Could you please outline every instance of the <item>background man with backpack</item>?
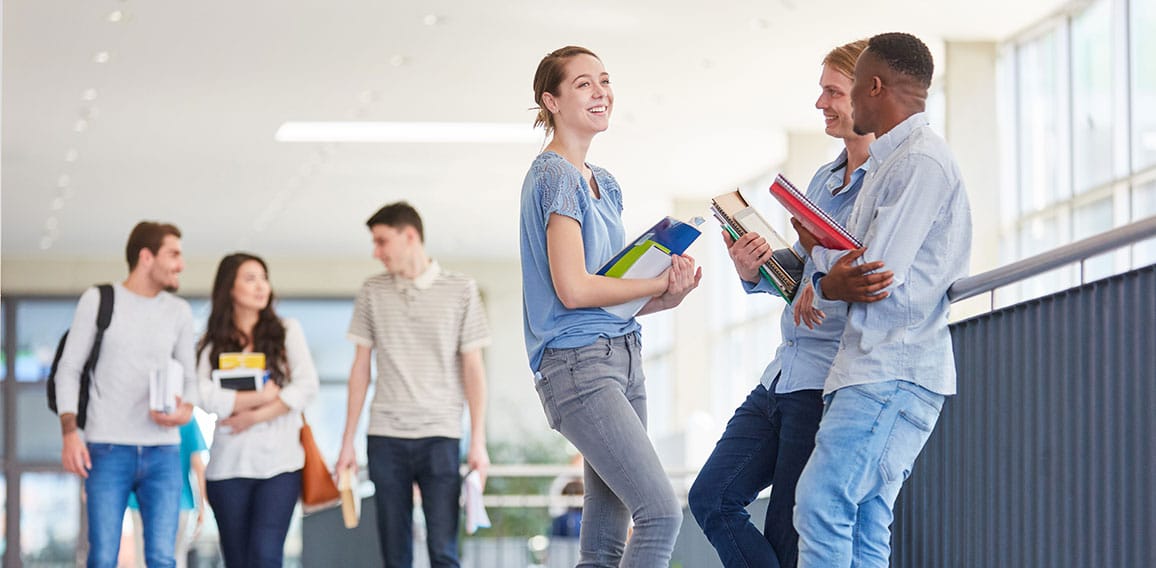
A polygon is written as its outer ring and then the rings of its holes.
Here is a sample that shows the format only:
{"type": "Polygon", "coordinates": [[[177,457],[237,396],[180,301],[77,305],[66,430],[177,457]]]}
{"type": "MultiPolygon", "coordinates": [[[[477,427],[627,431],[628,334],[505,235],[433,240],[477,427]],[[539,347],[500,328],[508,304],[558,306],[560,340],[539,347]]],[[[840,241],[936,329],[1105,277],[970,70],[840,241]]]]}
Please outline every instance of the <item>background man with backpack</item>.
{"type": "Polygon", "coordinates": [[[112,285],[112,316],[94,351],[101,294],[97,287],[90,288],[81,297],[54,376],[56,400],[63,436],[62,462],[65,469],[83,477],[86,492],[89,548],[87,566],[95,568],[116,566],[124,514],[130,492],[137,495],[145,529],[145,556],[149,567],[174,567],[174,546],[178,524],[181,489],[180,438],[178,427],[190,420],[198,392],[195,373],[193,323],[189,303],[173,295],[179,284],[179,273],[184,269],[179,230],[173,225],[145,221],[138,224],[127,239],[126,254],[130,272],[125,282],[112,285]],[[184,393],[175,398],[172,412],[166,413],[150,409],[150,385],[154,377],[180,372],[184,393]],[[81,409],[81,385],[91,353],[95,359],[88,385],[86,409],[81,409]],[[87,410],[86,422],[78,425],[77,416],[87,410]]]}

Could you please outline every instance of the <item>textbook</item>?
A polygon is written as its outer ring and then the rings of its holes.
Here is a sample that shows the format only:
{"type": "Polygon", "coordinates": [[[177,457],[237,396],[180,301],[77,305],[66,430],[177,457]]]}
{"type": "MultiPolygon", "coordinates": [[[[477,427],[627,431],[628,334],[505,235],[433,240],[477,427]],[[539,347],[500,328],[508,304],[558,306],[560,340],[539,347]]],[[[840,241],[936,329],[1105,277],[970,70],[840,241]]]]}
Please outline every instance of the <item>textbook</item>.
{"type": "Polygon", "coordinates": [[[745,199],[738,190],[719,195],[712,199],[710,209],[723,227],[735,240],[749,232],[755,232],[765,239],[773,251],[771,257],[759,268],[759,272],[788,303],[792,302],[797,292],[802,274],[803,260],[794,250],[745,199]]]}
{"type": "MultiPolygon", "coordinates": [[[[606,263],[598,270],[597,275],[618,278],[655,278],[672,265],[671,254],[682,254],[702,234],[695,225],[701,223],[701,218],[696,218],[694,224],[679,221],[671,217],[665,217],[642,234],[606,263]]],[[[619,305],[601,308],[622,319],[628,320],[638,313],[651,298],[640,298],[619,305]]]]}
{"type": "Polygon", "coordinates": [[[211,371],[211,378],[219,388],[241,391],[248,391],[261,390],[263,384],[267,378],[265,354],[260,352],[226,352],[218,355],[218,369],[211,371]]]}
{"type": "Polygon", "coordinates": [[[184,368],[180,363],[170,358],[163,369],[155,369],[150,371],[149,386],[149,404],[150,410],[168,414],[176,411],[176,397],[183,395],[184,375],[184,368]]]}
{"type": "Polygon", "coordinates": [[[826,213],[812,202],[780,173],[776,178],[769,191],[801,224],[817,238],[820,245],[826,248],[834,250],[849,250],[861,248],[862,244],[843,227],[826,213]]]}
{"type": "Polygon", "coordinates": [[[265,358],[265,354],[260,352],[225,352],[218,355],[218,368],[222,370],[227,370],[239,368],[256,369],[265,369],[266,365],[265,358]]]}

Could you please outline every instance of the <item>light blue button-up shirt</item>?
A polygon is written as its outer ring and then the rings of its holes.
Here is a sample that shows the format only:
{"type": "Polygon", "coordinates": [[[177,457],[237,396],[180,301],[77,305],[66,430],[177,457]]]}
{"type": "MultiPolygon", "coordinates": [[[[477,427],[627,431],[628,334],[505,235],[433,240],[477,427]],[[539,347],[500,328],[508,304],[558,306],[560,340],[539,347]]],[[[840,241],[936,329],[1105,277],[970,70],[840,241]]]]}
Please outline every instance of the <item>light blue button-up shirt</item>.
{"type": "MultiPolygon", "coordinates": [[[[825,394],[847,386],[905,379],[944,396],[956,393],[956,375],[948,321],[949,300],[946,293],[952,282],[967,275],[971,241],[971,220],[970,207],[958,167],[946,142],[931,130],[925,114],[917,112],[870,145],[870,168],[846,227],[867,246],[862,262],[881,260],[894,275],[889,297],[874,303],[851,303],[841,344],[824,387],[825,394]]],[[[811,254],[818,271],[825,274],[845,252],[815,246],[811,254]]]]}
{"type": "MultiPolygon", "coordinates": [[[[786,393],[809,389],[822,389],[838,347],[845,323],[846,303],[839,301],[817,300],[816,304],[827,316],[821,324],[812,329],[794,322],[792,309],[788,306],[782,313],[780,324],[783,339],[772,362],[766,367],[760,382],[769,390],[776,376],[781,376],[775,387],[775,393],[786,393]]],[[[869,164],[865,163],[852,172],[849,184],[844,189],[843,181],[847,164],[847,157],[845,149],[836,160],[820,167],[811,180],[806,193],[807,198],[841,224],[845,224],[848,220],[869,164]]],[[[747,293],[763,292],[775,294],[774,288],[761,277],[757,283],[742,282],[747,293]]],[[[810,281],[815,269],[814,263],[808,258],[805,263],[801,285],[810,281]]],[[[796,243],[795,247],[805,258],[805,251],[796,243]]]]}

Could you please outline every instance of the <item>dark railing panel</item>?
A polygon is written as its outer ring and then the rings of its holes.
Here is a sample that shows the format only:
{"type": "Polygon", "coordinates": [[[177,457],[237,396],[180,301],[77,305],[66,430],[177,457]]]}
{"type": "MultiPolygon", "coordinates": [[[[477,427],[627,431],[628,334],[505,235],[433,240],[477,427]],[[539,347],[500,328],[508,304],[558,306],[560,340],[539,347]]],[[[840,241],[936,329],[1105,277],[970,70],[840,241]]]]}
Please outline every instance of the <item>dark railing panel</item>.
{"type": "Polygon", "coordinates": [[[1151,567],[1156,563],[1156,267],[1148,267],[967,320],[951,326],[959,378],[958,395],[949,398],[940,421],[897,503],[893,528],[893,567],[1151,567]]]}

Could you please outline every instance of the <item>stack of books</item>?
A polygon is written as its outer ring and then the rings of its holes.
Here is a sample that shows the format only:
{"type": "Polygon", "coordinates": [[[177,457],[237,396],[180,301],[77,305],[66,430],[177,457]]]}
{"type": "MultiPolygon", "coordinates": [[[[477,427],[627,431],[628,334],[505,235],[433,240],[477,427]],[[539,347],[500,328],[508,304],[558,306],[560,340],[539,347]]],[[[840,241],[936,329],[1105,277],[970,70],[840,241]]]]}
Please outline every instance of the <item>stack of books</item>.
{"type": "MultiPolygon", "coordinates": [[[[616,278],[655,278],[672,265],[671,255],[684,253],[687,249],[701,234],[695,225],[702,222],[701,218],[696,218],[689,223],[683,222],[668,216],[664,218],[642,234],[602,266],[596,274],[616,278]]],[[[638,313],[651,298],[641,298],[622,304],[601,308],[623,320],[628,320],[638,313]]]]}
{"type": "Polygon", "coordinates": [[[834,250],[853,250],[862,247],[861,243],[844,228],[826,213],[812,202],[790,182],[779,173],[770,188],[770,193],[810,232],[818,239],[820,245],[826,248],[834,250]]]}
{"type": "Polygon", "coordinates": [[[710,209],[726,231],[736,240],[749,232],[756,233],[765,239],[773,251],[772,255],[759,269],[760,273],[788,303],[792,302],[798,290],[803,268],[803,260],[769,224],[756,209],[750,205],[738,190],[716,196],[712,200],[710,209]]]}

